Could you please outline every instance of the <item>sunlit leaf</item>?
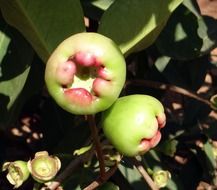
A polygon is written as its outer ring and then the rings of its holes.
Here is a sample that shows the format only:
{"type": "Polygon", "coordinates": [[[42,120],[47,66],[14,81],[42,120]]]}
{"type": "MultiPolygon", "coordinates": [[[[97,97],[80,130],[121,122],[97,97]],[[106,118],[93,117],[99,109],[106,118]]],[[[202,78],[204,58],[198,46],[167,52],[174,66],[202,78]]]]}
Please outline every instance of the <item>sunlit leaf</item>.
{"type": "Polygon", "coordinates": [[[171,59],[172,58],[165,56],[161,56],[163,57],[160,57],[156,60],[155,65],[158,70],[158,71],[163,72],[166,67],[170,61],[171,59]]]}
{"type": "Polygon", "coordinates": [[[99,21],[101,17],[105,10],[109,8],[108,7],[116,0],[92,0],[94,1],[86,0],[81,0],[81,3],[86,17],[87,16],[89,18],[99,21]]]}
{"type": "Polygon", "coordinates": [[[10,41],[10,37],[5,33],[5,29],[9,28],[6,26],[8,25],[2,25],[4,26],[0,27],[1,28],[0,33],[0,77],[2,76],[1,67],[1,63],[3,59],[7,52],[7,49],[9,45],[10,41]]]}
{"type": "Polygon", "coordinates": [[[0,0],[0,7],[3,15],[7,22],[19,30],[24,36],[31,44],[34,48],[43,61],[46,61],[50,54],[57,45],[63,40],[73,34],[79,32],[85,31],[82,9],[78,0],[65,0],[64,2],[56,0],[49,0],[45,1],[41,0],[34,1],[30,0],[0,0]]]}
{"type": "Polygon", "coordinates": [[[98,32],[103,34],[111,38],[117,43],[124,54],[128,54],[132,52],[141,50],[151,45],[155,40],[163,28],[170,15],[183,0],[159,0],[155,1],[135,0],[118,0],[113,3],[106,11],[101,19],[98,32]]]}
{"type": "MultiPolygon", "coordinates": [[[[0,70],[1,68],[0,83],[0,127],[5,127],[6,123],[12,120],[14,114],[16,114],[14,110],[15,103],[23,88],[25,84],[30,70],[30,66],[33,60],[34,52],[33,50],[27,42],[11,28],[6,24],[0,26],[1,34],[0,52],[2,52],[1,55],[0,70]],[[4,27],[9,27],[5,32],[4,27]],[[22,48],[19,47],[22,46],[22,48]]],[[[2,19],[2,23],[5,23],[2,19]]]]}
{"type": "Polygon", "coordinates": [[[207,141],[204,145],[203,149],[207,157],[207,161],[211,166],[213,170],[214,170],[214,169],[216,166],[216,161],[214,156],[213,149],[212,145],[208,142],[207,141]]]}
{"type": "Polygon", "coordinates": [[[141,175],[133,166],[128,163],[125,162],[124,164],[119,164],[119,166],[118,167],[121,173],[131,185],[134,189],[147,189],[148,187],[148,186],[141,176],[141,175]]]}

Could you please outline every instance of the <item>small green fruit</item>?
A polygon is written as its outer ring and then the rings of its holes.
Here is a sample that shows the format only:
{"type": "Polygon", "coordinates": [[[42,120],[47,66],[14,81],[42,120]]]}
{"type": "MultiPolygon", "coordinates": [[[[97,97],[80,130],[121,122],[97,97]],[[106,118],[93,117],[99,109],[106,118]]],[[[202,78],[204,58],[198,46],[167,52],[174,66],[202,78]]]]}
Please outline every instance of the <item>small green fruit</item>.
{"type": "Polygon", "coordinates": [[[160,128],[164,127],[166,123],[166,118],[164,113],[164,109],[162,105],[156,98],[146,95],[131,95],[119,98],[110,108],[103,112],[102,117],[102,124],[103,130],[105,135],[108,139],[118,151],[124,155],[129,156],[133,156],[143,154],[149,150],[157,145],[161,138],[160,128]]]}
{"type": "Polygon", "coordinates": [[[11,162],[7,162],[3,164],[3,166],[2,170],[5,171],[7,170],[8,172],[6,177],[10,183],[10,184],[14,185],[14,189],[17,188],[19,188],[28,178],[30,174],[30,173],[27,167],[27,162],[20,160],[16,160],[18,161],[11,162]]]}
{"type": "Polygon", "coordinates": [[[61,168],[61,163],[58,157],[49,155],[47,151],[36,152],[34,159],[28,161],[28,162],[27,166],[32,176],[36,181],[40,183],[44,183],[53,179],[61,168]]]}
{"type": "Polygon", "coordinates": [[[171,178],[171,175],[169,171],[165,170],[158,170],[154,172],[152,177],[157,186],[160,188],[166,187],[166,186],[171,178]]]}
{"type": "Polygon", "coordinates": [[[87,114],[94,114],[104,110],[111,106],[118,97],[124,85],[126,76],[126,67],[125,60],[118,46],[110,39],[98,33],[88,33],[87,32],[73,35],[62,42],[51,55],[46,65],[45,78],[48,90],[51,95],[60,106],[67,111],[74,114],[86,115],[87,114]]]}

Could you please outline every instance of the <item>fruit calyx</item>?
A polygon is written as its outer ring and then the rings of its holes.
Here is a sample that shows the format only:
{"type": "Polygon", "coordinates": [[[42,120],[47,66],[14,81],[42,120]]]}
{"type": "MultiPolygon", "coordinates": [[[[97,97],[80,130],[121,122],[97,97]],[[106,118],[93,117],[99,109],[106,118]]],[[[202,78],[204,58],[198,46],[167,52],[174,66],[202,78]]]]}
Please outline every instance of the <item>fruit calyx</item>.
{"type": "Polygon", "coordinates": [[[100,62],[95,54],[91,52],[78,52],[72,57],[71,57],[65,62],[61,64],[57,67],[57,80],[62,87],[63,90],[66,97],[73,102],[81,106],[85,106],[90,104],[100,96],[100,88],[110,85],[111,80],[109,77],[106,67],[100,62]]]}

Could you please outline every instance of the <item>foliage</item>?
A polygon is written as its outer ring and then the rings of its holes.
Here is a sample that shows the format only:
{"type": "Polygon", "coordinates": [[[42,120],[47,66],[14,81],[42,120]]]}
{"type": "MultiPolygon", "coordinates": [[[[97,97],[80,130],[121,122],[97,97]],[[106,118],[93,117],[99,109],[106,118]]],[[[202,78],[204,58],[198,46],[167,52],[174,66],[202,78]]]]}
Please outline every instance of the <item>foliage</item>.
{"type": "MultiPolygon", "coordinates": [[[[166,127],[162,129],[162,139],[159,145],[139,158],[143,166],[151,177],[158,170],[168,171],[171,176],[163,189],[179,190],[183,189],[216,188],[217,184],[216,177],[216,137],[216,123],[217,119],[215,94],[217,77],[216,58],[212,53],[217,45],[217,28],[216,13],[209,11],[207,2],[197,4],[197,1],[189,0],[157,0],[153,1],[139,0],[51,0],[44,1],[40,0],[0,0],[0,151],[0,163],[22,160],[28,161],[38,151],[45,150],[59,157],[62,163],[60,174],[74,160],[79,166],[76,171],[67,176],[61,184],[65,190],[82,189],[95,180],[99,174],[98,160],[90,153],[94,151],[90,140],[90,132],[87,121],[84,117],[70,114],[60,108],[47,93],[44,81],[44,75],[45,65],[51,53],[61,41],[74,34],[87,31],[100,33],[112,39],[120,48],[126,59],[127,69],[127,80],[121,96],[132,94],[149,94],[159,99],[165,107],[167,118],[166,127]],[[79,151],[83,147],[90,147],[77,156],[72,154],[79,151]]],[[[148,186],[134,166],[130,158],[119,156],[113,149],[103,146],[107,141],[99,128],[100,137],[105,155],[112,167],[115,161],[120,161],[117,169],[102,189],[107,189],[110,185],[114,189],[148,189],[148,186]]],[[[6,180],[4,171],[0,176],[1,189],[12,189],[6,180]]],[[[30,179],[19,188],[22,189],[38,189],[37,185],[33,185],[33,180],[30,179]]],[[[100,112],[96,116],[97,128],[100,127],[100,112]]]]}

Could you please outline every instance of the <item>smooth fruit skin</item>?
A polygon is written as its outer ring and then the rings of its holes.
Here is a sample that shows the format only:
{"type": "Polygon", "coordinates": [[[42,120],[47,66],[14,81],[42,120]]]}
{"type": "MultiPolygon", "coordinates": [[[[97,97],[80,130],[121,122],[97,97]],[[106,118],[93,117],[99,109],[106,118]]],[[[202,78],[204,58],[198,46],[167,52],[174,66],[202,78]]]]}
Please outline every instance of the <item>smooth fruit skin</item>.
{"type": "MultiPolygon", "coordinates": [[[[103,111],[110,107],[119,96],[125,82],[126,74],[126,65],[125,60],[118,46],[110,39],[98,33],[84,32],[86,33],[79,33],[72,36],[63,41],[54,51],[47,62],[45,73],[45,81],[49,92],[59,106],[71,113],[80,115],[93,114],[103,111]],[[98,68],[96,78],[83,76],[80,74],[76,76],[77,69],[73,61],[79,62],[79,67],[86,68],[98,68]]],[[[82,72],[81,68],[79,72],[82,72]]]]}
{"type": "Polygon", "coordinates": [[[131,95],[119,98],[110,108],[103,112],[102,117],[102,126],[104,133],[107,138],[119,152],[126,156],[134,156],[145,153],[151,148],[157,145],[161,137],[160,128],[164,127],[166,122],[163,105],[155,98],[151,96],[147,95],[131,95]]]}

